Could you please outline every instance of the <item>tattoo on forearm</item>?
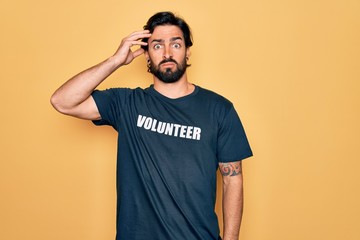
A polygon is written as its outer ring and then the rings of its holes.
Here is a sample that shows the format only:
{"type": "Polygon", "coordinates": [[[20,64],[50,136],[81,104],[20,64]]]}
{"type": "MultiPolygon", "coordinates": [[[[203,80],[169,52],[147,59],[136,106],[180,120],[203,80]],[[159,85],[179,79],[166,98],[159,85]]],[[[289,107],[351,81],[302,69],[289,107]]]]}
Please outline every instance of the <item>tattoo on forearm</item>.
{"type": "Polygon", "coordinates": [[[219,167],[220,171],[223,176],[233,176],[240,175],[242,173],[241,162],[239,161],[237,162],[223,163],[219,163],[219,167]]]}

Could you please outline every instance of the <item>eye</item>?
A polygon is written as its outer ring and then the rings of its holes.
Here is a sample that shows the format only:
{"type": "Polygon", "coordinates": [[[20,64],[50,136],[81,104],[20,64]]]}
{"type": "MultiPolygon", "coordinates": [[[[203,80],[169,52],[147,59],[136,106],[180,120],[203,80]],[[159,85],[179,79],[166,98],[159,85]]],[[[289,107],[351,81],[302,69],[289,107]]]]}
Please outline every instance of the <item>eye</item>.
{"type": "Polygon", "coordinates": [[[156,50],[160,49],[163,47],[159,44],[156,44],[152,47],[156,50]]]}
{"type": "Polygon", "coordinates": [[[182,46],[178,43],[174,43],[172,46],[175,48],[177,48],[177,49],[181,47],[182,46]]]}

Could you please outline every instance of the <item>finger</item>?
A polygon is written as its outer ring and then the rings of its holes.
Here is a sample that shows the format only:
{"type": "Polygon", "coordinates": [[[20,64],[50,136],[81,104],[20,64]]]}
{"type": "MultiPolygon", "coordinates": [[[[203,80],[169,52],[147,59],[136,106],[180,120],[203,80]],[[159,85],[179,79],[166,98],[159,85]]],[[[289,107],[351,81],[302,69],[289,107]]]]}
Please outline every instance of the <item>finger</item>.
{"type": "Polygon", "coordinates": [[[143,31],[135,32],[131,34],[126,38],[130,39],[133,39],[148,38],[152,35],[151,34],[147,29],[147,31],[143,31]]]}
{"type": "Polygon", "coordinates": [[[139,41],[132,41],[128,39],[128,40],[122,42],[124,43],[120,44],[124,47],[131,48],[134,46],[147,46],[148,44],[147,42],[139,41]]]}
{"type": "Polygon", "coordinates": [[[149,30],[145,30],[145,31],[134,32],[132,36],[131,35],[126,38],[123,39],[121,44],[120,47],[120,48],[124,47],[126,48],[130,48],[135,45],[137,45],[146,46],[147,44],[148,43],[140,40],[144,38],[148,38],[152,35],[149,32],[149,30]]]}
{"type": "Polygon", "coordinates": [[[127,40],[136,41],[136,40],[147,39],[151,37],[151,34],[137,34],[139,35],[135,35],[127,38],[127,40]]]}
{"type": "Polygon", "coordinates": [[[144,38],[148,38],[152,35],[151,34],[148,30],[144,31],[135,32],[129,35],[127,38],[128,39],[134,40],[144,38]]]}
{"type": "Polygon", "coordinates": [[[131,44],[131,46],[139,45],[143,46],[147,46],[149,44],[147,42],[139,41],[132,41],[131,44]]]}
{"type": "Polygon", "coordinates": [[[148,30],[143,30],[141,31],[136,31],[130,34],[129,36],[137,35],[140,34],[147,34],[151,32],[148,30]]]}
{"type": "Polygon", "coordinates": [[[135,58],[143,54],[144,53],[144,49],[140,48],[135,51],[133,53],[134,58],[135,58]]]}

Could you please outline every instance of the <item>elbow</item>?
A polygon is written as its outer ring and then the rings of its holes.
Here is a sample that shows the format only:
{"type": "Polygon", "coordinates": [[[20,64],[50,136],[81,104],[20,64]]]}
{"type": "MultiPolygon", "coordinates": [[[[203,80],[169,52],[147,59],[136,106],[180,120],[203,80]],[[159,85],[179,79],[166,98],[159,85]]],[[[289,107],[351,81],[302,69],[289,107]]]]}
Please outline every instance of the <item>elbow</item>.
{"type": "Polygon", "coordinates": [[[54,109],[63,114],[67,114],[66,108],[63,105],[61,99],[56,93],[56,92],[51,96],[50,101],[50,102],[54,109]]]}
{"type": "Polygon", "coordinates": [[[237,189],[238,188],[242,188],[243,186],[243,178],[242,174],[238,174],[240,175],[232,176],[223,176],[222,183],[224,188],[231,188],[233,187],[237,189]]]}
{"type": "Polygon", "coordinates": [[[50,101],[50,102],[54,109],[58,110],[59,106],[57,96],[56,98],[56,93],[55,93],[51,96],[50,101]]]}

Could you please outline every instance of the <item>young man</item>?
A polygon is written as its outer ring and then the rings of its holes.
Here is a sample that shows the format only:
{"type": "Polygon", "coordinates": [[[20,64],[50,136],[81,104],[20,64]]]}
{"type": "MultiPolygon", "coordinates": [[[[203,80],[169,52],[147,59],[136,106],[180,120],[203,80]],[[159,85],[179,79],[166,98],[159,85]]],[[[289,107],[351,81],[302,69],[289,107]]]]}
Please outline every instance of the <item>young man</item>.
{"type": "Polygon", "coordinates": [[[218,166],[223,176],[223,202],[224,240],[238,240],[242,212],[243,198],[241,160],[252,155],[243,127],[231,102],[217,94],[190,83],[187,78],[186,69],[192,43],[190,29],[184,20],[169,12],[160,12],[150,18],[142,31],[135,32],[123,39],[115,54],[103,62],[76,75],[59,88],[52,96],[51,103],[61,113],[80,118],[93,120],[96,125],[112,125],[118,132],[117,189],[118,193],[117,212],[117,240],[203,240],[222,239],[219,235],[218,219],[214,211],[216,195],[216,173],[218,166]],[[134,58],[144,54],[148,62],[148,71],[153,74],[154,84],[145,89],[136,89],[118,88],[99,91],[94,89],[118,68],[131,63],[134,58]],[[133,52],[131,46],[141,46],[133,52]]]}

